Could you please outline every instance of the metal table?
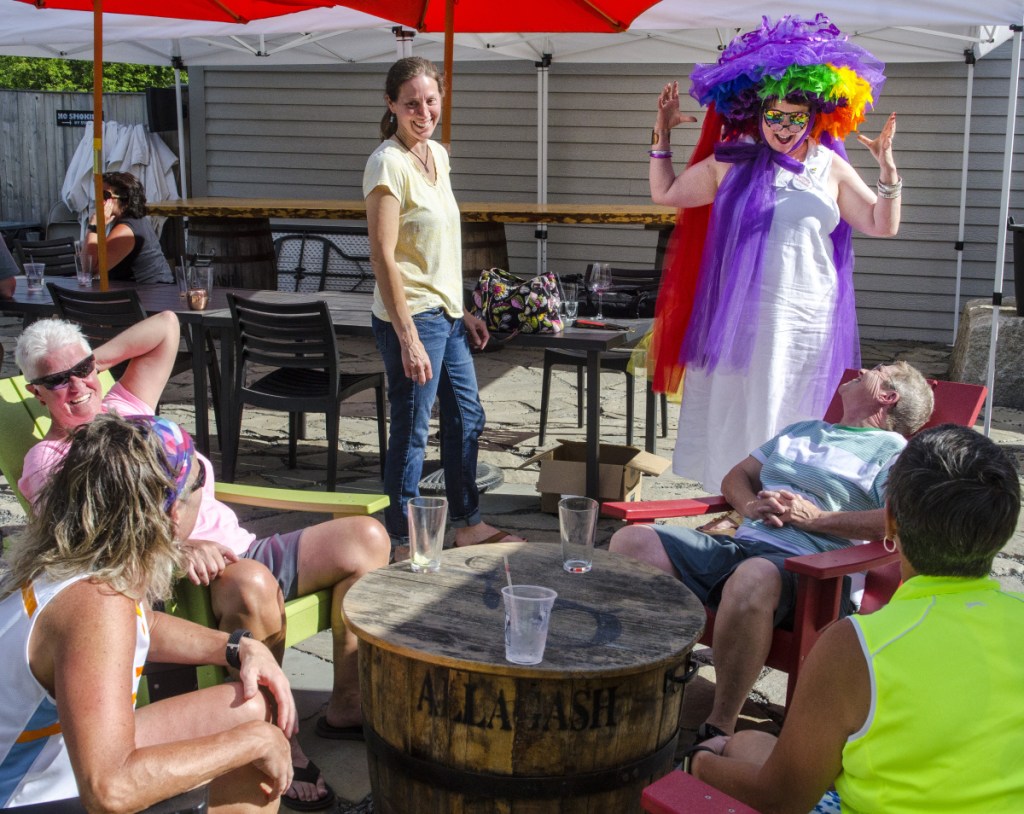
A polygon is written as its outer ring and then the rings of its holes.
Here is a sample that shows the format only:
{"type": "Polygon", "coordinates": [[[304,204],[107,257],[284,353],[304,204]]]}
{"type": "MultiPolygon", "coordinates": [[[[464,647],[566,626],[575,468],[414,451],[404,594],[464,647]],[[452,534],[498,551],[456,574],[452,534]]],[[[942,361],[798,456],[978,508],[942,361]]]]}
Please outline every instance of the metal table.
{"type": "MultiPolygon", "coordinates": [[[[508,340],[512,344],[528,347],[584,351],[587,356],[587,408],[586,427],[587,461],[586,491],[589,496],[597,497],[599,489],[600,393],[600,354],[639,338],[648,327],[650,320],[618,320],[620,324],[628,325],[631,330],[595,330],[572,327],[558,333],[518,334],[508,340]]],[[[328,304],[336,332],[343,335],[372,336],[371,319],[372,294],[327,292],[298,294],[272,291],[241,292],[263,301],[292,302],[313,299],[324,299],[328,304]]],[[[204,311],[200,318],[203,327],[221,334],[222,405],[221,416],[229,415],[228,385],[234,374],[233,355],[224,343],[231,331],[231,319],[227,309],[204,311]]],[[[502,336],[495,334],[490,341],[501,341],[502,336]]],[[[200,417],[197,402],[197,435],[200,417]]]]}
{"type": "MultiPolygon", "coordinates": [[[[190,311],[175,286],[156,284],[147,285],[110,281],[110,290],[135,289],[146,314],[152,314],[167,310],[175,312],[192,335],[195,420],[195,442],[202,452],[209,454],[209,424],[206,379],[207,360],[204,334],[211,330],[221,341],[221,417],[225,422],[230,414],[228,391],[234,374],[233,349],[231,345],[231,320],[226,299],[228,291],[266,301],[291,302],[322,298],[328,303],[336,332],[341,335],[372,336],[371,319],[372,294],[324,292],[313,294],[215,287],[209,308],[204,311],[190,311]]],[[[650,320],[618,320],[619,324],[628,325],[631,330],[597,330],[572,327],[558,333],[518,334],[508,340],[510,344],[526,347],[584,351],[587,357],[586,474],[586,494],[597,498],[599,489],[600,400],[600,354],[624,346],[642,336],[650,320]]],[[[14,297],[0,307],[33,318],[51,315],[56,311],[47,290],[28,293],[24,277],[18,277],[14,297]]],[[[54,278],[57,285],[77,287],[76,278],[54,278]]],[[[501,335],[494,335],[491,341],[502,341],[501,335]]]]}

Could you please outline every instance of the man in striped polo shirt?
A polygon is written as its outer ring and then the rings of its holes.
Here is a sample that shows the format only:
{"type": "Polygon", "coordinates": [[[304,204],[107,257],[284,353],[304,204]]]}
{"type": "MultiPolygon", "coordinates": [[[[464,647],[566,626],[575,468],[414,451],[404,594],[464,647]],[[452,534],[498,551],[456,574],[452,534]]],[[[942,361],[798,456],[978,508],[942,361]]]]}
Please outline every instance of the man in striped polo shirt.
{"type": "MultiPolygon", "coordinates": [[[[734,467],[722,481],[723,494],[744,519],[734,537],[710,534],[684,527],[643,525],[624,527],[611,538],[610,550],[644,561],[676,576],[716,613],[713,645],[716,671],[715,697],[711,713],[698,730],[698,742],[720,734],[732,735],[743,704],[766,661],[774,627],[791,623],[795,601],[796,575],[784,570],[787,557],[836,549],[884,536],[884,491],[889,469],[909,437],[928,421],[933,407],[932,390],[921,374],[904,362],[859,371],[861,376],[840,387],[844,415],[838,425],[813,420],[792,424],[734,467]]],[[[860,586],[847,584],[841,614],[853,612],[860,586]]]]}

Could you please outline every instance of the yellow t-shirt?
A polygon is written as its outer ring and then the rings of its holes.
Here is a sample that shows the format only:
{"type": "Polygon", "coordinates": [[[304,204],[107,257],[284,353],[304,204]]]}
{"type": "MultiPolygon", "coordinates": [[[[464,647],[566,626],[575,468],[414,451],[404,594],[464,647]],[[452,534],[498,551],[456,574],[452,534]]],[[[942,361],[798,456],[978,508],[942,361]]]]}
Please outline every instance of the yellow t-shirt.
{"type": "MultiPolygon", "coordinates": [[[[381,143],[368,159],[363,176],[364,198],[379,187],[385,187],[400,203],[398,238],[394,257],[402,272],[404,293],[412,316],[440,306],[450,317],[459,318],[463,312],[463,294],[460,215],[450,184],[450,168],[448,154],[440,145],[427,141],[435,165],[436,181],[433,185],[417,167],[417,159],[392,138],[381,143]]],[[[375,285],[372,313],[380,319],[390,321],[379,290],[375,285]]]]}

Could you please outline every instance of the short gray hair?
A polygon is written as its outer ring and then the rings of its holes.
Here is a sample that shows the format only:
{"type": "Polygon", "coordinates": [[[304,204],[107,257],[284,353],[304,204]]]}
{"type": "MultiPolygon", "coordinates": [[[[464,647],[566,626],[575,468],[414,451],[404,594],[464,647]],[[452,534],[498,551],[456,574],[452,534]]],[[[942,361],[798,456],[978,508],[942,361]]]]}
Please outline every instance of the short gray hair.
{"type": "Polygon", "coordinates": [[[91,350],[91,346],[78,325],[61,319],[51,318],[36,321],[23,331],[17,341],[15,352],[15,360],[24,377],[30,381],[42,375],[42,364],[49,354],[70,345],[79,345],[87,355],[91,350]]]}
{"type": "Polygon", "coordinates": [[[888,412],[886,418],[889,429],[906,437],[910,437],[925,425],[931,416],[934,408],[934,396],[932,387],[920,372],[903,360],[892,364],[889,373],[889,384],[899,395],[897,402],[888,412]]]}

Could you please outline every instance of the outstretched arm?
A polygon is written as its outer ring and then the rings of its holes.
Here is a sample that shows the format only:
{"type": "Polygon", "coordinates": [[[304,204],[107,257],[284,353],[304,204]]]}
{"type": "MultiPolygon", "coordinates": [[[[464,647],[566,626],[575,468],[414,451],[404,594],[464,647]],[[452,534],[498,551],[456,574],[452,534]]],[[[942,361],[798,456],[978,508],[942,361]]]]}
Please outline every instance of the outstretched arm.
{"type": "Polygon", "coordinates": [[[849,164],[837,156],[832,165],[838,183],[838,204],[842,217],[855,229],[870,236],[889,237],[897,235],[901,217],[900,194],[901,182],[893,155],[892,147],[896,129],[896,114],[892,112],[878,137],[873,139],[858,134],[858,141],[869,149],[879,165],[880,171],[877,190],[872,190],[849,164]]]}
{"type": "Polygon", "coordinates": [[[99,371],[109,369],[125,361],[130,362],[120,381],[130,392],[155,410],[171,373],[179,347],[180,329],[177,316],[173,312],[167,311],[152,316],[130,327],[93,351],[99,371]]]}
{"type": "MultiPolygon", "coordinates": [[[[683,173],[676,175],[671,158],[651,156],[649,170],[651,197],[654,203],[684,208],[707,205],[712,202],[727,167],[720,164],[712,156],[686,169],[683,173]]],[[[657,115],[654,131],[658,139],[651,152],[671,152],[670,132],[673,128],[684,122],[695,122],[697,118],[680,113],[678,81],[666,85],[659,96],[657,115]]]]}
{"type": "Polygon", "coordinates": [[[870,703],[870,685],[867,667],[852,624],[848,620],[837,623],[825,632],[810,653],[801,671],[795,694],[778,741],[763,763],[720,756],[704,752],[697,753],[691,765],[696,777],[768,814],[802,814],[811,810],[842,770],[842,751],[847,738],[861,727],[866,719],[870,703]]]}

